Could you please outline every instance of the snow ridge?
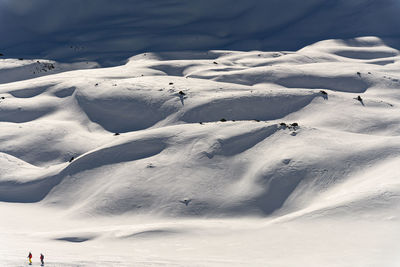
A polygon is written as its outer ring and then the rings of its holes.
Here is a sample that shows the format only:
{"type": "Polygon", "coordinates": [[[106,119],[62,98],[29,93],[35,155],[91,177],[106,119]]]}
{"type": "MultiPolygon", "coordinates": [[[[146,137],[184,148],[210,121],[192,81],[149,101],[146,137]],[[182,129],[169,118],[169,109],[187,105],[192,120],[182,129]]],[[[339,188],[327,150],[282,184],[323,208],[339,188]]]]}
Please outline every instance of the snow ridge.
{"type": "MultiPolygon", "coordinates": [[[[0,200],[10,202],[41,202],[53,205],[60,205],[101,214],[145,213],[152,212],[169,216],[200,216],[287,213],[313,206],[314,199],[322,197],[339,183],[349,180],[363,168],[397,156],[398,118],[394,115],[398,103],[395,92],[400,83],[396,67],[399,61],[399,52],[372,36],[348,41],[336,40],[323,41],[295,52],[244,52],[216,51],[190,54],[190,59],[171,59],[178,54],[143,54],[131,58],[126,65],[111,68],[80,70],[57,73],[57,67],[45,76],[1,85],[1,123],[3,129],[1,139],[2,163],[9,167],[0,179],[0,200]],[[178,201],[190,198],[190,205],[181,205],[178,201]],[[199,59],[203,55],[213,54],[211,58],[199,59]],[[336,160],[332,163],[326,162],[328,158],[336,160]],[[344,172],[341,164],[347,164],[344,172]]],[[[15,71],[20,72],[19,63],[24,66],[25,61],[15,61],[15,71]]]]}
{"type": "Polygon", "coordinates": [[[191,266],[365,266],[377,262],[377,266],[396,266],[398,254],[392,238],[398,227],[399,198],[400,122],[399,116],[400,52],[379,38],[370,36],[346,40],[338,39],[321,41],[294,52],[282,51],[273,52],[216,50],[205,52],[165,52],[143,53],[132,57],[123,65],[107,68],[88,62],[69,64],[46,60],[0,59],[0,209],[4,215],[0,224],[1,240],[10,245],[0,251],[7,266],[22,266],[16,259],[33,247],[35,253],[46,246],[50,266],[191,266]],[[62,264],[66,257],[74,260],[62,264]],[[281,257],[290,253],[293,257],[281,257]]]}

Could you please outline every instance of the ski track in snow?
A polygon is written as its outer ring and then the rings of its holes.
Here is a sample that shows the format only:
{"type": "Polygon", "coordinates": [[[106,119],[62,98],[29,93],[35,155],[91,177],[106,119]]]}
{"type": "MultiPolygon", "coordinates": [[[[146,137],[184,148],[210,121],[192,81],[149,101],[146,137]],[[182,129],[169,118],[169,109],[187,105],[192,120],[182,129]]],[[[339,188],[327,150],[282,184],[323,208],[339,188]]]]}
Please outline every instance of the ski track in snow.
{"type": "Polygon", "coordinates": [[[61,64],[56,61],[0,59],[0,213],[7,215],[0,224],[1,238],[17,251],[8,260],[9,248],[1,246],[0,253],[4,266],[22,266],[25,252],[34,247],[36,256],[44,243],[50,254],[48,266],[266,266],[295,266],[296,260],[303,266],[396,266],[396,253],[385,249],[400,236],[395,226],[398,221],[400,186],[397,175],[400,170],[400,96],[400,53],[376,37],[363,37],[350,40],[328,40],[319,42],[294,52],[243,52],[219,50],[187,53],[145,53],[131,57],[125,65],[101,69],[96,63],[61,64]],[[363,233],[378,230],[380,223],[389,227],[370,236],[381,244],[377,249],[363,233]],[[286,243],[279,238],[287,239],[287,249],[297,256],[291,260],[281,258],[286,243]],[[24,214],[48,218],[55,214],[47,223],[35,217],[31,224],[24,222],[24,214]],[[306,258],[307,249],[314,249],[315,261],[306,258]],[[61,256],[63,250],[75,260],[67,263],[61,256]],[[358,241],[346,237],[347,224],[358,241]],[[334,248],[331,252],[322,246],[324,239],[334,248]],[[303,249],[293,236],[305,241],[303,249]],[[224,247],[221,254],[213,253],[220,245],[224,247]],[[340,248],[340,238],[350,243],[340,248]],[[370,255],[364,258],[354,256],[363,252],[370,255]],[[72,257],[80,249],[86,254],[72,257]]]}

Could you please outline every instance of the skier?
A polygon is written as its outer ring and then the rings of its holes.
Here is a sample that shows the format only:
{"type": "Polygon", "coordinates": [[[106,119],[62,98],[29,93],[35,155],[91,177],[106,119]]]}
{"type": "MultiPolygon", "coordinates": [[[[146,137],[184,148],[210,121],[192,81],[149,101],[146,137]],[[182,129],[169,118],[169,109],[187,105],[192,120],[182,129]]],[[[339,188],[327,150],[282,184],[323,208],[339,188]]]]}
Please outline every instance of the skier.
{"type": "Polygon", "coordinates": [[[41,252],[40,256],[41,266],[44,266],[44,256],[41,252]]]}
{"type": "Polygon", "coordinates": [[[29,265],[32,265],[32,255],[30,251],[29,254],[27,258],[29,259],[29,265]]]}

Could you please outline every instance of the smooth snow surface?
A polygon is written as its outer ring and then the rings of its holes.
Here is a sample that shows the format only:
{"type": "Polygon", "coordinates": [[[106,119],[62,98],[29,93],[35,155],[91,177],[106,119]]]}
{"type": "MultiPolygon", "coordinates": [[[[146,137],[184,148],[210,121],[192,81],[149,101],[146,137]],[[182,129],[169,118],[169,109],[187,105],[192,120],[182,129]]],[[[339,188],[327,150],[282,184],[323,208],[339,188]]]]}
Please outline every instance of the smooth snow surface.
{"type": "Polygon", "coordinates": [[[36,60],[0,59],[0,257],[2,266],[24,266],[29,251],[33,251],[36,267],[40,251],[46,255],[47,266],[399,266],[400,167],[400,52],[377,37],[364,37],[348,40],[326,40],[303,48],[295,52],[242,52],[223,50],[203,52],[171,52],[143,53],[130,58],[125,65],[102,69],[95,63],[60,64],[54,61],[36,60]]]}

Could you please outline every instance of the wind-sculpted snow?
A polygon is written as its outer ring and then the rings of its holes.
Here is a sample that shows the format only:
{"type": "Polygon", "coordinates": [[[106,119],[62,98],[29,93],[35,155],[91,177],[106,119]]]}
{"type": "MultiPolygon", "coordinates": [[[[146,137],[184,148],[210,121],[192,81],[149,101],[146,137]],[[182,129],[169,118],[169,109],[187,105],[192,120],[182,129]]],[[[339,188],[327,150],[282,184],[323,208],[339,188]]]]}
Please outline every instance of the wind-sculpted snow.
{"type": "MultiPolygon", "coordinates": [[[[246,52],[219,50],[204,52],[143,53],[129,58],[125,65],[108,68],[87,64],[64,65],[63,70],[53,61],[55,68],[43,73],[31,73],[30,60],[0,59],[0,72],[6,68],[9,76],[0,78],[0,207],[5,215],[0,222],[19,233],[0,233],[0,238],[11,244],[30,240],[36,250],[49,243],[55,249],[74,247],[84,249],[102,266],[131,266],[113,258],[106,262],[100,254],[114,246],[115,252],[134,257],[138,266],[146,266],[148,259],[138,260],[139,254],[160,253],[164,256],[159,266],[174,265],[168,254],[186,252],[190,261],[178,260],[178,266],[190,266],[193,258],[202,265],[220,266],[226,255],[238,255],[234,264],[227,260],[228,266],[246,266],[259,252],[264,256],[266,244],[279,255],[285,254],[276,243],[285,235],[285,242],[297,244],[300,239],[321,241],[298,250],[291,247],[306,266],[322,266],[326,259],[323,255],[315,265],[300,256],[318,250],[318,255],[330,254],[323,244],[338,237],[336,251],[358,253],[366,248],[371,256],[376,252],[376,240],[388,240],[398,223],[400,192],[398,179],[400,154],[400,95],[400,52],[374,36],[348,40],[325,40],[293,52],[246,52]],[[212,236],[220,247],[223,235],[225,256],[207,240],[212,236]],[[204,262],[202,251],[217,250],[215,258],[204,262]],[[363,235],[374,231],[376,236],[372,245],[363,235]],[[347,225],[352,224],[358,238],[349,237],[347,225]],[[26,216],[34,225],[23,231],[26,216]],[[376,221],[385,223],[386,227],[365,225],[376,221]],[[350,246],[342,249],[345,237],[350,246]],[[38,229],[38,233],[28,233],[29,229],[38,229]],[[76,217],[80,222],[71,224],[76,217]],[[239,242],[244,236],[245,245],[239,242]]],[[[352,266],[365,266],[373,256],[359,261],[350,260],[352,266]]],[[[255,266],[265,266],[265,262],[275,262],[262,256],[255,266]]],[[[380,266],[389,266],[389,257],[378,261],[380,266]]],[[[83,260],[69,266],[93,266],[83,260]]],[[[9,266],[20,266],[10,259],[9,266]]],[[[0,247],[0,256],[8,254],[0,247]]],[[[60,258],[48,264],[59,264],[60,258]]],[[[26,248],[15,248],[19,253],[26,248]]]]}
{"type": "Polygon", "coordinates": [[[25,60],[21,58],[16,59],[10,58],[8,59],[3,59],[0,68],[0,83],[7,83],[21,80],[25,80],[47,75],[52,74],[63,72],[71,70],[82,69],[94,68],[98,66],[98,64],[93,62],[87,62],[70,64],[66,64],[58,63],[54,61],[50,60],[25,60]]]}
{"type": "MultiPolygon", "coordinates": [[[[147,53],[133,57],[123,66],[51,73],[35,78],[0,85],[0,116],[2,130],[0,134],[3,170],[0,179],[0,200],[4,202],[41,203],[92,214],[157,214],[167,216],[222,216],[253,214],[263,215],[296,213],[313,206],[315,199],[322,198],[342,182],[352,180],[353,175],[386,159],[397,158],[399,131],[397,113],[399,102],[397,91],[400,86],[398,69],[399,55],[397,50],[387,47],[378,38],[367,37],[354,40],[331,40],[318,43],[294,52],[245,52],[217,51],[192,53],[147,53]],[[383,65],[373,63],[381,58],[394,62],[383,65]]],[[[397,188],[389,189],[390,194],[397,194],[397,188]]],[[[19,73],[21,68],[16,64],[13,69],[19,73]]],[[[9,58],[2,63],[11,64],[9,58]]],[[[390,197],[385,203],[392,205],[390,197]]]]}
{"type": "MultiPolygon", "coordinates": [[[[107,130],[111,132],[126,132],[148,128],[177,110],[175,106],[166,104],[173,96],[158,92],[153,92],[150,97],[148,93],[141,93],[142,88],[126,88],[126,93],[119,90],[110,90],[106,86],[104,94],[96,96],[96,92],[100,91],[100,88],[77,90],[76,99],[83,111],[86,113],[90,120],[99,124],[107,130]]],[[[134,85],[136,81],[128,81],[130,85],[134,85]]]]}
{"type": "Polygon", "coordinates": [[[282,118],[296,110],[298,110],[309,104],[315,97],[320,97],[320,93],[312,94],[308,93],[300,94],[259,95],[253,94],[232,95],[226,98],[216,98],[200,104],[184,112],[181,120],[192,123],[197,122],[204,122],[217,121],[221,119],[236,120],[250,120],[254,119],[261,120],[273,120],[282,118]]]}

